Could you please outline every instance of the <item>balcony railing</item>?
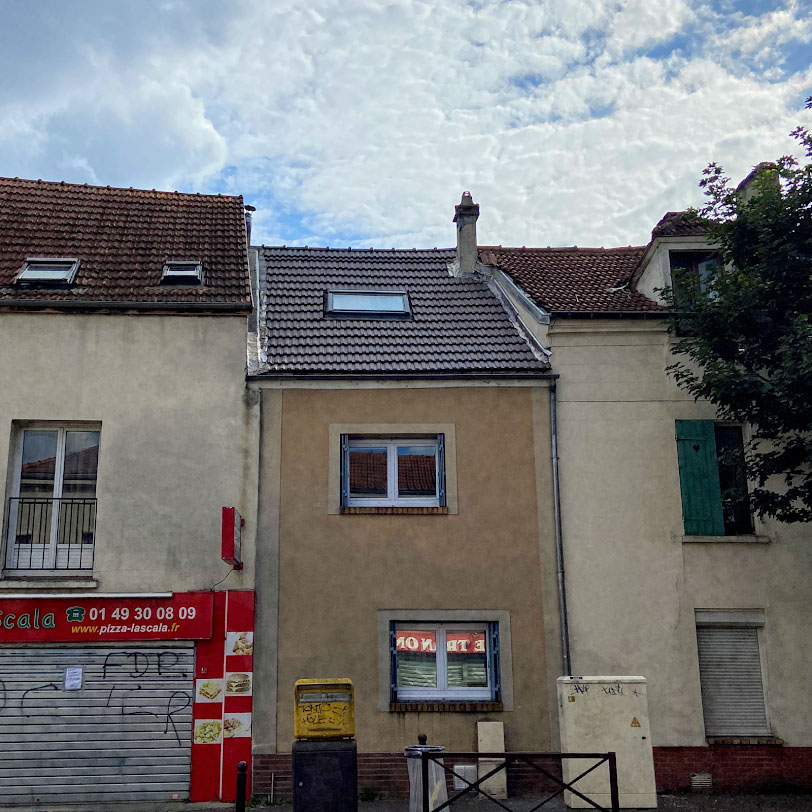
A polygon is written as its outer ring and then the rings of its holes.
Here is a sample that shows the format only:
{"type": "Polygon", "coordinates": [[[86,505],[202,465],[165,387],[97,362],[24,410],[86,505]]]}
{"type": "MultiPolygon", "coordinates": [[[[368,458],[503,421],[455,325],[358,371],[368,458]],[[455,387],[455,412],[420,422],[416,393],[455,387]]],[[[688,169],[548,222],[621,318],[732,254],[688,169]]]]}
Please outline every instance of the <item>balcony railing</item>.
{"type": "Polygon", "coordinates": [[[17,570],[92,570],[93,563],[96,523],[96,498],[67,498],[11,497],[8,502],[3,536],[6,540],[6,569],[17,570]]]}

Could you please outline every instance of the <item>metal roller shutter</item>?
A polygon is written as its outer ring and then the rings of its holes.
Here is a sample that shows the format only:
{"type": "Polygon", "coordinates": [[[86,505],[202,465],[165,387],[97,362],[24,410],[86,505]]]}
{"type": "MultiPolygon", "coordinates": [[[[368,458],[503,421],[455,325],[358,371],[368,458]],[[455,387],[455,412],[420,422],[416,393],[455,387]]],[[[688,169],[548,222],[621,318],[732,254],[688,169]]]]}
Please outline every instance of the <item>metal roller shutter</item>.
{"type": "Polygon", "coordinates": [[[0,648],[0,803],[13,804],[188,799],[194,670],[194,642],[172,641],[166,644],[123,644],[116,647],[85,645],[37,645],[0,648]],[[82,668],[81,689],[66,690],[67,668],[82,668]]]}
{"type": "Polygon", "coordinates": [[[701,688],[706,735],[749,735],[753,736],[770,735],[770,730],[767,723],[757,628],[698,627],[697,632],[701,688]]]}

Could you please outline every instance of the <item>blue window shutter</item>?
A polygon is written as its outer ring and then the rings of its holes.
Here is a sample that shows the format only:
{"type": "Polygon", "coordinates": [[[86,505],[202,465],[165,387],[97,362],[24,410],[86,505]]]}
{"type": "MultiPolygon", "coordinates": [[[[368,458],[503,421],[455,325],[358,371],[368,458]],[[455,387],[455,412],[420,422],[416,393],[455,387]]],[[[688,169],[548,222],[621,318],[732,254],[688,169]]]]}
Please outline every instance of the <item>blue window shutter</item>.
{"type": "Polygon", "coordinates": [[[390,701],[394,702],[397,701],[397,665],[396,642],[396,628],[394,623],[390,623],[390,701]]]}
{"type": "Polygon", "coordinates": [[[725,535],[714,426],[714,421],[700,421],[676,420],[676,434],[685,535],[725,535]]]}
{"type": "Polygon", "coordinates": [[[440,433],[437,436],[437,468],[438,490],[439,506],[444,507],[447,505],[446,494],[446,481],[445,458],[445,447],[444,434],[440,433]]]}
{"type": "Polygon", "coordinates": [[[498,623],[494,622],[489,624],[489,655],[492,678],[492,696],[494,701],[501,701],[501,672],[499,658],[500,653],[499,644],[499,640],[498,623]]]}
{"type": "Polygon", "coordinates": [[[340,474],[341,480],[341,506],[347,506],[349,498],[349,434],[341,434],[341,470],[340,474]]]}

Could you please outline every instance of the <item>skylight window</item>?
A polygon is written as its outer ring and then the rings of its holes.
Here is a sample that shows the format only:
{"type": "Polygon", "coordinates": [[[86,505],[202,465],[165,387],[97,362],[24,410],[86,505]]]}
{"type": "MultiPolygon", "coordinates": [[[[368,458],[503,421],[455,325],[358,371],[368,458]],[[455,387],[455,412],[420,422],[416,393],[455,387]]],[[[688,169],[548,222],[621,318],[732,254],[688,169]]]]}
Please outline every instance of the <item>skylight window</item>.
{"type": "Polygon", "coordinates": [[[345,291],[334,291],[327,291],[326,311],[329,315],[340,316],[373,317],[410,317],[409,297],[407,291],[365,291],[361,290],[345,291]]]}
{"type": "Polygon", "coordinates": [[[79,265],[79,260],[74,258],[28,258],[14,281],[19,284],[43,286],[67,286],[73,282],[79,265]]]}
{"type": "Polygon", "coordinates": [[[203,280],[203,274],[202,263],[198,261],[167,261],[164,265],[161,279],[161,283],[174,285],[181,284],[189,284],[194,285],[201,284],[203,280]]]}

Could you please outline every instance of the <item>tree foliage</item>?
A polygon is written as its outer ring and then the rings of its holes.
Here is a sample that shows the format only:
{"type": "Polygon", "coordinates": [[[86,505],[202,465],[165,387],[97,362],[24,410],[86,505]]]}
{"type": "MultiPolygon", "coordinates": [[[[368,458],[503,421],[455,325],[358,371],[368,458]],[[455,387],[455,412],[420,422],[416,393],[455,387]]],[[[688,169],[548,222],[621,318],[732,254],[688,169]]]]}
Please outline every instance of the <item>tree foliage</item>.
{"type": "Polygon", "coordinates": [[[748,478],[753,482],[752,507],[757,514],[787,522],[812,521],[812,133],[800,127],[791,134],[801,146],[802,159],[784,156],[771,165],[759,165],[750,196],[735,188],[717,164],[707,166],[701,183],[709,202],[695,215],[707,223],[710,243],[718,247],[719,261],[701,285],[695,274],[676,272],[668,295],[680,329],[673,353],[684,357],[668,368],[681,388],[715,405],[720,419],[749,425],[752,433],[744,451],[748,478]]]}

